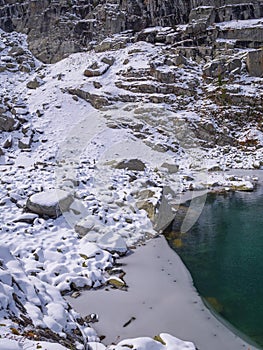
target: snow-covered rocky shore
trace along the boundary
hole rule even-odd
[[[97,291],[84,291],[78,298],[66,297],[73,307],[83,315],[89,313],[94,313],[98,315],[98,322],[94,323],[94,327],[99,334],[105,336],[103,343],[108,344],[121,341],[125,344],[125,339],[136,338],[144,336],[152,337],[165,331],[182,339],[187,339],[192,341],[198,349],[208,350],[212,349],[216,350],[227,349],[235,350],[244,349],[258,349],[237,336],[237,331],[230,330],[222,323],[205,307],[203,302],[194,288],[191,277],[178,255],[169,247],[164,237],[161,236],[153,239],[145,245],[136,248],[131,255],[120,259],[119,263],[123,264],[121,268],[126,272],[125,279],[128,286],[128,291],[105,288]]]
[[[75,54],[53,65],[43,65],[34,58],[26,46],[26,37],[17,33],[8,34],[1,31],[0,45],[1,49],[0,160],[1,177],[0,198],[1,241],[0,246],[0,349],[23,349],[104,348],[88,316],[79,315],[65,300],[64,294],[78,294],[81,289],[96,289],[107,284],[109,288],[127,288],[122,273],[116,267],[116,260],[133,246],[157,235],[173,219],[182,192],[208,189],[253,190],[256,177],[236,176],[228,169],[235,168],[260,168],[262,164],[262,133],[254,127],[238,133],[237,138],[253,139],[256,145],[248,149],[230,145],[203,147],[193,130],[206,120],[193,109],[196,102],[190,95],[187,106],[176,111],[162,94],[149,95],[151,80],[145,90],[127,91],[126,84],[135,76],[140,79],[150,67],[150,60],[160,56],[160,47],[140,42],[132,44],[118,51],[98,53],[93,52]],[[184,342],[162,333],[159,338],[124,341],[112,348],[119,349],[135,347],[139,349],[174,350],[195,349],[192,343]],[[178,75],[184,76],[177,86],[186,92],[192,79],[202,81],[199,67],[176,68]],[[197,214],[186,223],[188,228],[197,218],[204,202],[192,201]],[[251,85],[257,91],[259,82],[256,78]],[[213,130],[221,129],[214,120]],[[166,76],[171,72],[163,69],[161,73]],[[176,99],[176,95],[171,92],[170,97]]]

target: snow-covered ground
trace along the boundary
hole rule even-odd
[[[202,148],[189,125],[195,125],[200,119],[195,110],[173,111],[164,101],[158,105],[148,100],[143,92],[137,93],[123,89],[117,82],[122,74],[129,78],[129,72],[143,73],[150,68],[151,57],[159,58],[161,48],[139,42],[117,52],[96,54],[92,52],[75,54],[54,65],[43,65],[35,60],[27,49],[24,35],[0,33],[1,64],[4,68],[0,75],[1,89],[1,106],[0,164],[1,172],[0,203],[1,236],[0,251],[0,349],[60,349],[72,347],[77,349],[98,348],[100,339],[88,320],[81,316],[70,307],[62,295],[76,293],[82,288],[97,288],[106,284],[125,288],[125,283],[118,272],[114,273],[116,259],[134,245],[156,235],[160,229],[158,215],[167,215],[167,221],[161,224],[163,228],[175,213],[179,194],[186,190],[203,190],[213,187],[247,190],[253,189],[255,179],[231,176],[228,172],[215,174],[209,170],[225,170],[228,165],[239,164],[240,168],[260,166],[261,148],[247,156],[240,150],[234,148],[228,153],[220,148],[206,150]],[[164,333],[156,340],[146,338],[122,342],[114,349],[135,347],[139,349],[174,350],[194,349],[193,343],[183,342]],[[178,88],[187,90],[197,71],[180,69],[176,74],[186,77],[178,82]],[[96,109],[80,95],[86,93],[93,95],[93,106],[103,97],[105,104]],[[94,70],[106,69],[105,74],[91,77],[84,70],[92,66]],[[21,67],[20,54],[9,54],[13,46],[23,48],[24,61]],[[262,133],[254,129],[252,136],[262,142]],[[251,136],[247,131],[240,135],[241,141]],[[188,228],[197,220],[198,215],[187,223]],[[160,74],[169,74],[169,70],[160,70]],[[203,202],[198,204],[201,211]],[[107,100],[112,101],[107,108]]]

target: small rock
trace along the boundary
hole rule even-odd
[[[122,288],[126,286],[126,283],[122,280],[119,278],[115,277],[111,277],[107,280],[107,284],[109,284],[116,288],[122,289]]]
[[[12,137],[10,134],[4,141],[2,145],[3,148],[7,148],[6,149],[11,147],[13,142]]]
[[[84,317],[84,320],[89,323],[94,323],[99,321],[99,318],[97,314],[93,313],[90,314]]]
[[[124,327],[126,327],[133,321],[137,319],[135,317],[131,317],[123,326]]]
[[[166,168],[170,174],[173,174],[178,172],[179,168],[180,167],[176,164],[165,163],[167,162],[163,163],[161,166],[162,168]]]
[[[151,200],[151,198],[147,199],[137,200],[136,205],[139,210],[145,210],[149,218],[153,223],[156,213],[156,206]]]
[[[223,168],[219,165],[216,164],[211,166],[207,169],[209,172],[214,172],[223,171]]]
[[[97,240],[97,243],[100,248],[108,251],[113,254],[113,253],[117,253],[121,255],[125,255],[128,250],[125,240],[119,235],[119,234],[110,232],[105,234]]]
[[[39,217],[38,214],[30,213],[24,213],[14,219],[13,222],[23,222],[31,224],[33,223],[35,219]]]
[[[94,81],[93,80],[93,84],[96,89],[98,89],[102,87],[102,84],[100,82]]]
[[[141,160],[137,159],[132,159],[128,160],[124,160],[117,164],[116,167],[118,169],[125,169],[133,171],[144,171],[146,168],[146,166]]]
[[[24,137],[18,141],[18,147],[21,149],[29,149],[31,145],[32,141],[30,137]]]
[[[72,293],[71,296],[72,298],[76,298],[80,296],[81,295],[80,291],[76,291]]]
[[[44,115],[44,111],[39,109],[35,111],[37,112],[36,113],[37,117],[40,117]]]
[[[15,56],[13,57],[20,56],[26,53],[24,49],[22,47],[18,46],[14,46],[9,50],[8,54],[11,56]]]
[[[102,62],[110,66],[112,66],[114,64],[115,60],[116,59],[112,56],[106,56],[102,58],[101,61]]]
[[[96,61],[95,63],[94,63],[84,71],[84,75],[87,77],[91,77],[100,76],[107,72],[107,71],[110,67],[110,65],[103,63],[99,65]]]
[[[203,73],[205,77],[211,77],[216,78],[222,76],[226,73],[227,69],[225,65],[225,64],[224,60],[222,60],[216,59],[206,64],[203,69]]]
[[[5,131],[13,131],[15,127],[16,122],[15,121],[12,117],[5,115],[0,115],[0,130]]]
[[[37,77],[35,78],[31,81],[30,80],[27,84],[27,88],[31,89],[35,89],[39,87],[44,84],[44,82],[41,78]]]
[[[94,219],[92,217],[89,217],[85,218],[76,224],[74,228],[77,233],[82,237],[86,235],[89,231],[91,231],[94,226]]]
[[[27,133],[30,129],[31,128],[31,124],[29,123],[27,123],[23,125],[22,128],[22,132],[24,135],[27,134]]]

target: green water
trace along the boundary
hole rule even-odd
[[[263,190],[261,186],[257,191],[249,193],[238,192],[225,195],[209,195],[203,211],[198,221],[188,233],[184,234],[177,232],[168,234],[168,241],[180,256],[191,273],[195,285],[201,296],[207,300],[212,308],[235,327],[263,348]],[[176,223],[173,228],[176,232]]]

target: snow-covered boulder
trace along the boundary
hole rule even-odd
[[[86,235],[89,231],[91,231],[95,224],[94,219],[91,217],[86,217],[77,223],[74,228],[75,228],[75,231],[82,237]]]
[[[22,149],[29,149],[31,145],[32,140],[31,139],[30,137],[23,137],[23,138],[19,140],[18,145],[19,148]]]
[[[0,347],[1,349],[10,350],[20,350],[22,349],[20,343],[14,340],[10,339],[0,339]]]
[[[13,221],[14,222],[18,222],[33,223],[33,222],[37,217],[38,219],[38,214],[32,213],[24,213],[16,217]]]
[[[108,68],[109,70],[110,65],[103,62],[94,62],[90,67],[86,68],[85,72],[84,70],[84,75],[87,77],[93,77],[102,75],[107,72]]]
[[[232,190],[243,191],[253,191],[254,189],[254,185],[249,181],[231,181],[230,184],[230,186]]]
[[[114,253],[116,252],[121,255],[124,255],[127,251],[128,249],[125,240],[119,235],[117,233],[109,232],[100,237],[97,242],[98,246],[102,249],[104,249],[112,253]]]
[[[73,198],[71,194],[65,191],[57,189],[45,191],[38,193],[32,195],[27,201],[26,206],[29,210],[42,216],[56,217],[60,216],[62,212],[67,211],[73,200]]]
[[[161,333],[161,334],[157,336],[153,339],[149,337],[144,337],[124,340],[115,345],[108,346],[107,349],[112,350],[126,350],[130,349],[145,350],[196,350],[195,345],[191,342],[181,340],[175,337],[165,333]],[[88,343],[92,350],[97,349],[97,343]],[[103,348],[103,345],[100,345],[100,350],[106,349],[106,347]]]

